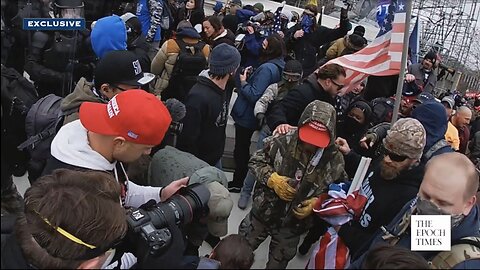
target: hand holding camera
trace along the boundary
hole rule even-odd
[[[253,72],[253,68],[254,67],[250,66],[245,68],[241,71],[240,76],[240,81],[245,83],[248,78]]]

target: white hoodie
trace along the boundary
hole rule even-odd
[[[51,145],[51,153],[53,157],[62,162],[74,166],[93,170],[110,171],[114,171],[114,176],[118,182],[118,172],[116,168],[116,161],[111,163],[99,153],[92,149],[88,142],[87,129],[81,124],[80,120],[76,120],[67,124],[60,129],[54,138]],[[162,187],[140,186],[129,180],[123,167],[123,164],[120,164],[127,180],[126,187],[126,194],[124,206],[134,207],[137,208],[151,199],[160,202],[160,193]]]

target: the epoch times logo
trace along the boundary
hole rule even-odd
[[[85,19],[81,18],[82,19],[73,19],[51,18],[27,18],[23,20],[23,30],[41,30],[43,31],[48,30],[81,30],[85,29]]]
[[[450,251],[451,247],[451,219],[450,215],[411,215],[411,250],[416,251]]]

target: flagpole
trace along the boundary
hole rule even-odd
[[[397,86],[394,109],[391,124],[393,125],[397,121],[402,95],[403,84],[405,75],[405,70],[407,62],[408,49],[409,43],[409,34],[410,24],[412,5],[412,0],[406,0],[406,22],[403,40],[403,46],[401,64]]]

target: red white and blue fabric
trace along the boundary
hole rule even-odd
[[[325,64],[335,63],[344,67],[347,75],[345,83],[344,93],[348,92],[363,81],[370,75],[381,76],[387,76],[399,74],[401,65],[404,32],[406,23],[410,22],[406,20],[406,9],[405,0],[392,0],[388,8],[388,13],[384,19],[384,23],[381,27],[377,37],[371,43],[361,50],[353,54],[342,56],[331,60]]]
[[[339,226],[345,224],[351,220],[359,217],[367,201],[367,197],[363,193],[362,189],[357,190],[348,195],[347,194],[350,184],[340,183],[342,184],[332,184],[329,186],[329,190],[327,194],[322,194],[317,200],[314,205],[313,210],[318,216],[333,226]]]
[[[320,241],[316,244],[313,251],[307,264],[306,269],[344,269],[349,267],[350,261],[350,256],[348,247],[344,243],[338,235],[336,231],[333,227],[330,227],[325,234],[321,237]]]

